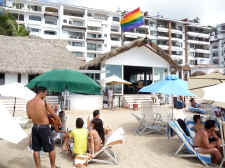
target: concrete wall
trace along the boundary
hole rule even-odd
[[[5,84],[8,84],[18,82],[18,74],[16,73],[5,73]],[[25,85],[28,83],[28,74],[21,74],[21,83]]]
[[[15,73],[6,73],[5,76],[5,84],[9,84],[12,83],[17,82],[17,74]]]
[[[167,68],[169,67],[169,63],[165,60],[159,56],[155,53],[151,51],[145,47],[137,47],[132,49],[131,49],[107,60],[106,63],[106,64],[119,65],[138,66],[151,67],[163,67]]]
[[[102,109],[103,105],[103,96],[101,95],[84,95],[76,94],[72,94],[69,99],[70,99],[70,100],[71,105],[70,103],[71,110],[86,110],[90,111],[90,112],[98,109]]]

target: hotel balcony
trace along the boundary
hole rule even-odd
[[[210,36],[210,34],[201,33],[197,32],[190,32],[190,31],[186,33],[190,36],[196,37],[207,38],[211,37]]]
[[[169,37],[167,36],[157,36],[157,39],[162,40],[169,40]]]
[[[69,51],[74,52],[85,52],[86,51],[86,47],[85,46],[81,47],[79,46],[75,46],[67,45],[66,47]]]
[[[183,48],[182,47],[172,46],[171,49],[173,51],[183,51]]]
[[[175,29],[171,29],[171,32],[177,34],[183,34],[183,31]]]
[[[121,47],[121,41],[119,41],[111,40],[111,46],[114,47]]]
[[[168,32],[169,31],[168,28],[164,27],[159,27],[157,28],[158,32]]]
[[[201,41],[193,40],[188,40],[188,43],[196,44],[209,45],[210,45],[210,42]]]
[[[137,33],[133,32],[125,32],[123,33],[125,37],[133,38],[137,38]]]
[[[88,33],[86,38],[87,40],[96,41],[104,42],[105,39],[104,38],[102,33],[94,34]]]
[[[63,14],[63,20],[65,18],[66,19],[70,19],[81,20],[85,20],[85,11],[81,9],[73,9],[75,10],[64,9]]]
[[[171,39],[172,41],[176,41],[183,42],[183,39],[172,37]]]
[[[195,49],[195,52],[198,53],[210,54],[210,50],[200,49]]]
[[[84,23],[76,21],[69,21],[69,23],[63,23],[63,27],[68,28],[74,28],[86,30],[86,27]]]
[[[158,46],[162,49],[164,50],[168,50],[169,48],[169,46],[167,45],[163,45],[159,44]]]

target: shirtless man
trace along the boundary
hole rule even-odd
[[[195,132],[196,133],[200,131],[202,129],[204,129],[204,125],[202,123],[201,116],[199,115],[194,115],[193,118],[195,124],[193,128]]]
[[[40,168],[40,152],[43,147],[44,152],[48,152],[51,166],[51,168],[56,168],[55,163],[55,159],[56,155],[55,153],[54,146],[51,135],[51,130],[49,126],[49,123],[48,114],[51,114],[58,122],[59,126],[61,126],[61,122],[59,118],[54,112],[50,106],[43,100],[46,96],[47,90],[43,87],[39,87],[37,90],[37,95],[31,100],[27,103],[27,117],[31,119],[33,123],[32,134],[32,145],[33,155],[36,167],[36,168]]]
[[[207,120],[205,124],[205,128],[204,129],[200,129],[197,133],[194,139],[194,146],[199,149],[196,150],[200,153],[207,154],[211,154],[213,161],[218,164],[221,162],[222,158],[222,156],[220,152],[220,148],[221,142],[220,138],[216,135],[215,128],[216,128],[216,124],[214,120]],[[212,139],[214,140],[209,140]]]

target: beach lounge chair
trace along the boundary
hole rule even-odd
[[[143,120],[144,116],[141,112],[137,112],[135,113],[131,113],[132,117],[133,115],[134,117],[137,121],[138,122],[138,126],[136,130],[136,133],[142,129],[143,127],[142,123],[143,125]]]
[[[123,143],[125,138],[124,135],[124,131],[121,127],[114,132],[112,134],[107,140],[105,144],[100,151],[96,152],[92,159],[88,161],[91,162],[103,163],[105,164],[118,165],[119,161],[117,156],[115,152],[112,151],[112,146],[117,144],[121,144]],[[100,159],[99,160],[99,156],[103,156],[101,155],[103,154],[109,157],[110,160]]]
[[[182,144],[178,149],[175,154],[175,156],[184,157],[196,157],[206,166],[204,167],[209,167],[209,164],[211,164],[211,156],[208,154],[202,154],[196,151],[196,150],[193,146],[193,144],[191,140],[192,139],[186,136],[186,135],[180,127],[177,121],[171,121],[168,123],[169,125],[177,135],[182,142]],[[183,150],[181,149],[185,149],[190,153],[188,154],[181,154],[179,153]]]
[[[193,126],[194,128],[194,121],[192,120],[185,120],[185,124],[186,122],[187,129],[189,133],[191,138],[194,139],[195,135],[195,132]]]
[[[189,110],[187,111],[194,112],[201,114],[207,114],[203,109],[197,108],[191,106],[187,109]]]
[[[225,122],[223,121],[218,122],[220,123],[220,131],[222,144],[223,154],[225,153],[225,144],[224,140],[225,130]],[[223,166],[224,161],[225,163],[225,156],[223,156],[223,159],[219,167],[220,168],[224,167]]]
[[[166,130],[166,124],[164,124],[168,121],[168,117],[164,117],[160,112],[164,112],[162,110],[162,106],[158,105],[153,105],[150,103],[146,104],[143,104],[143,112],[144,116],[141,122],[140,127],[137,131],[136,131],[138,135],[144,135],[154,133],[161,133]]]

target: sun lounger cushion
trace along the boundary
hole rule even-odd
[[[187,109],[192,112],[196,112],[202,114],[206,114],[206,113],[203,109],[197,108],[195,108],[191,106]]]

